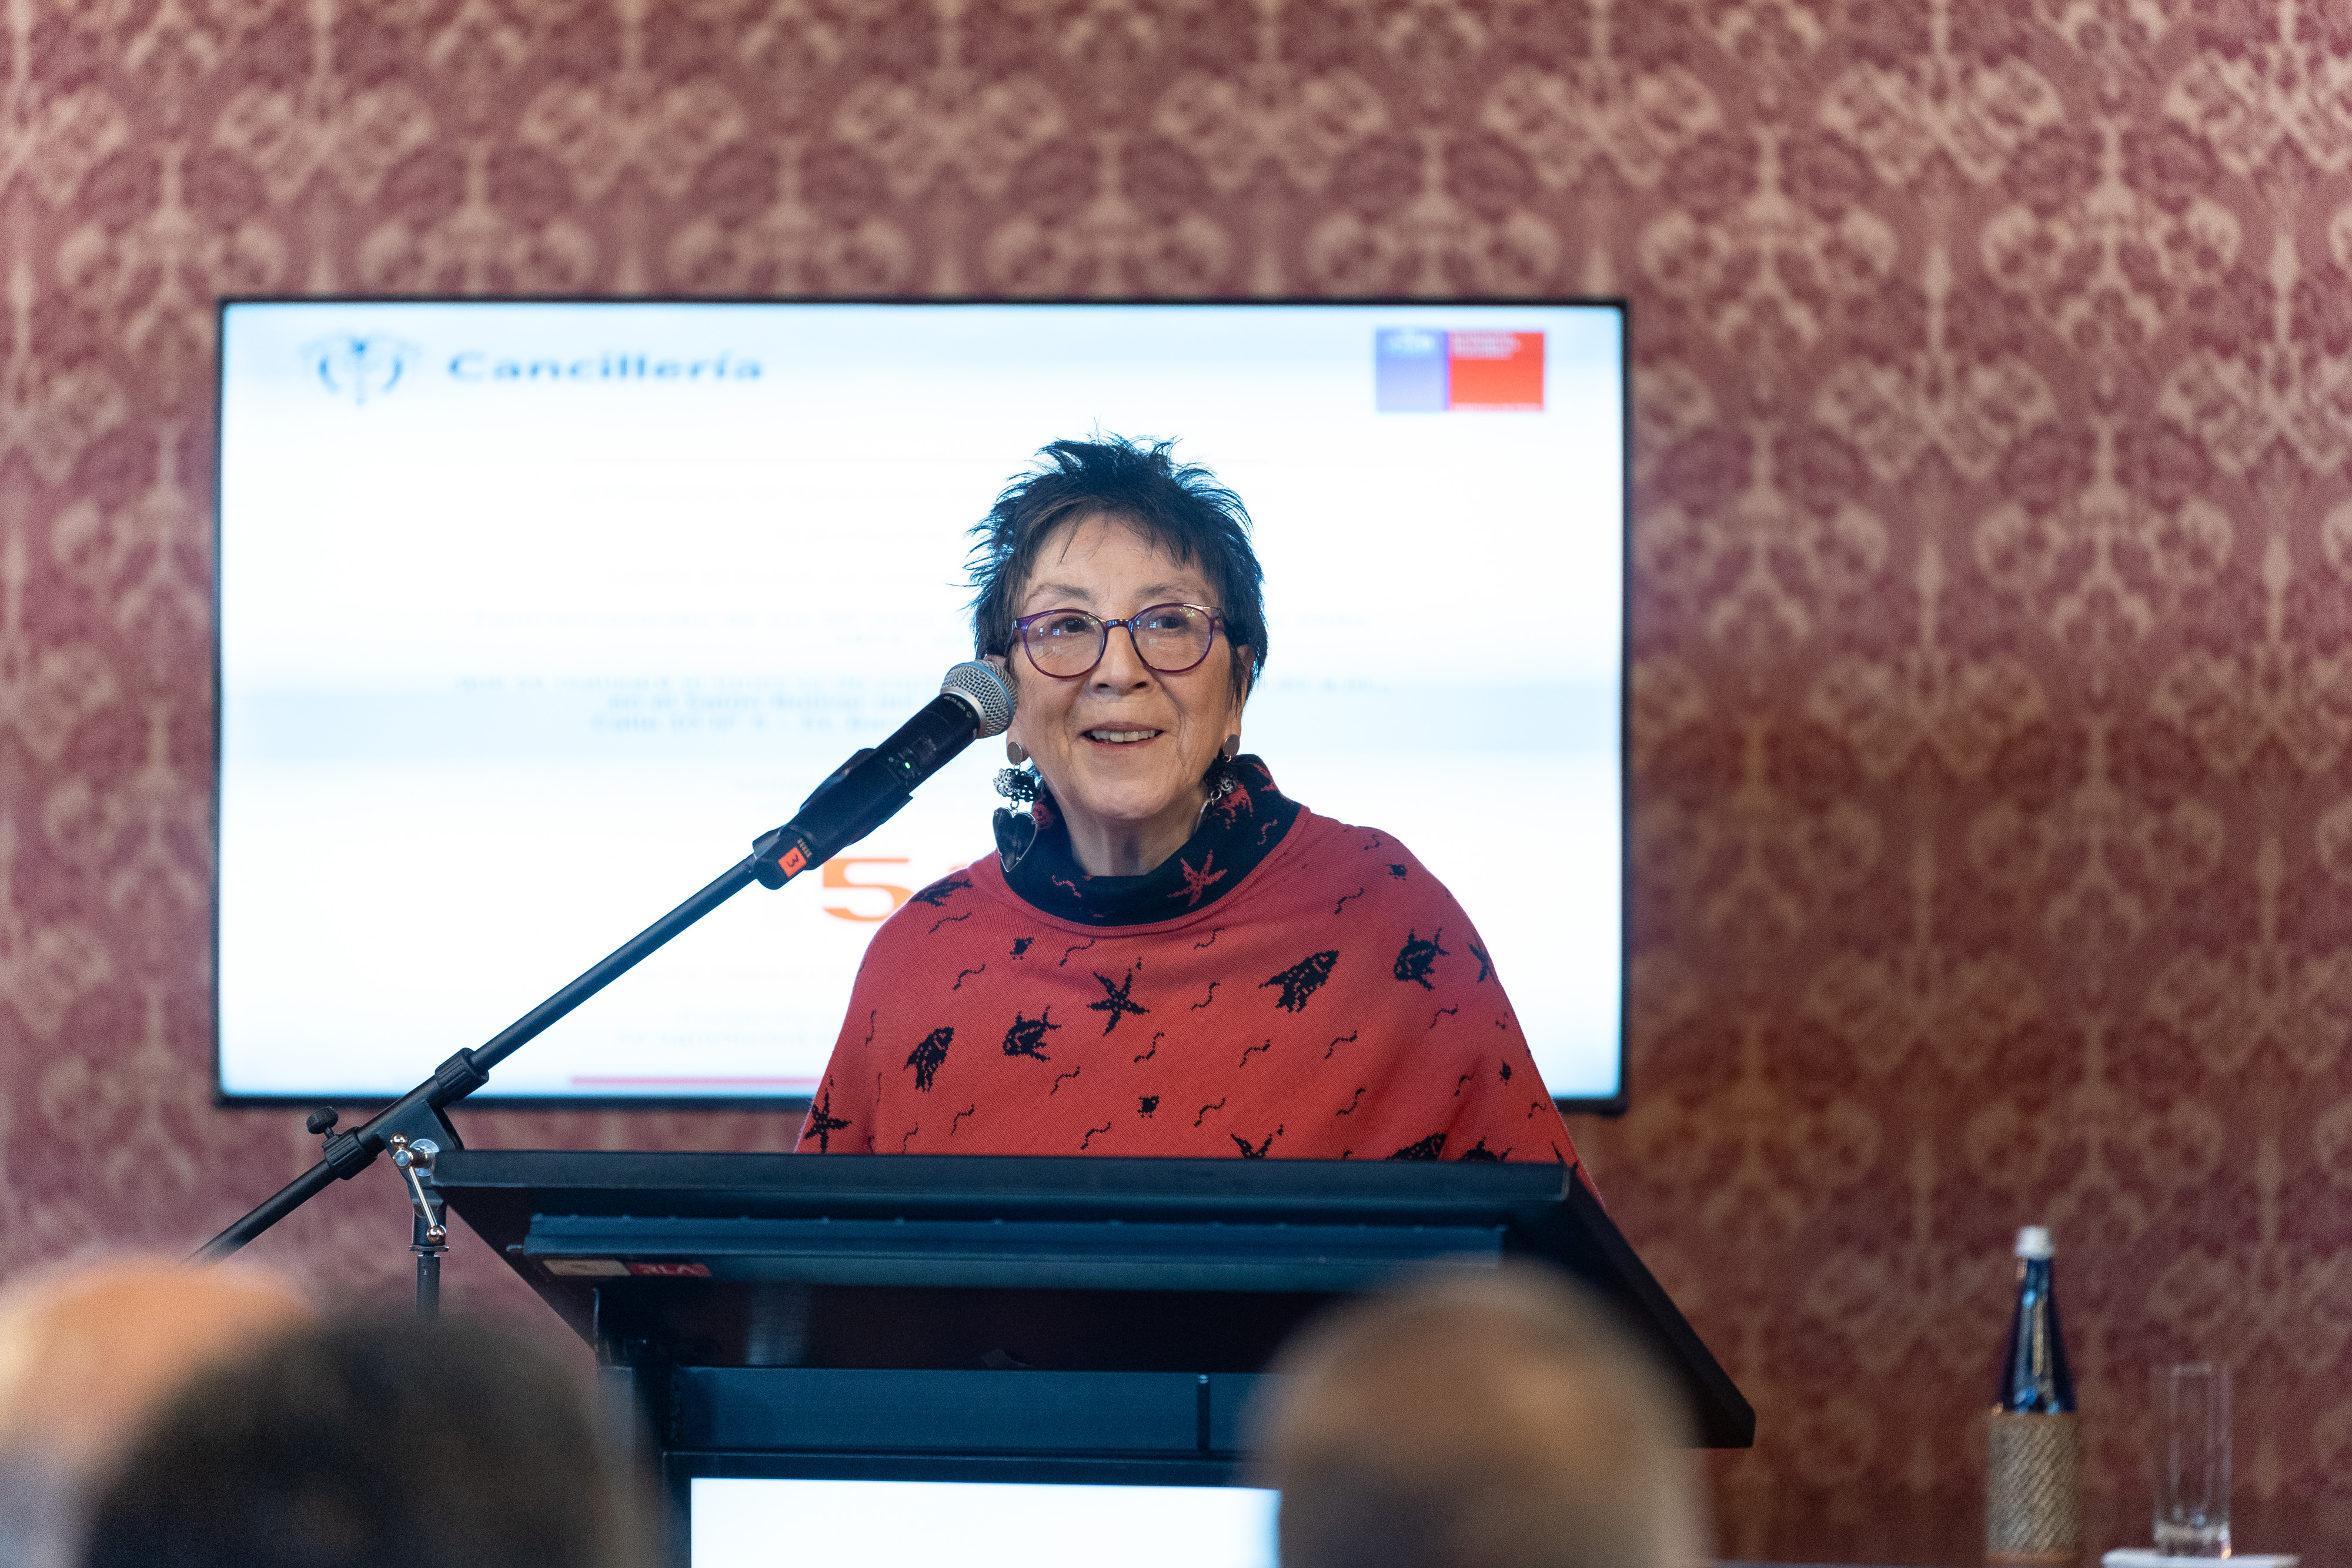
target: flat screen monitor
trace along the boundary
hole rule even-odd
[[[1622,1091],[1627,352],[1623,308],[1613,304],[561,302],[248,300],[222,308],[218,471],[217,1092],[226,1102],[362,1101],[401,1093],[456,1049],[480,1043],[739,859],[842,760],[908,718],[971,648],[966,531],[1045,442],[1101,433],[1171,441],[1244,497],[1265,569],[1269,657],[1244,732],[1284,790],[1322,814],[1393,833],[1453,889],[1479,927],[1553,1094],[1572,1104],[1614,1106]],[[778,893],[743,893],[504,1063],[484,1100],[786,1103],[807,1096],[837,1035],[855,971],[875,926],[925,884],[991,852],[997,743],[971,747],[870,838]]]
[[[857,1563],[868,1568],[933,1568],[948,1563],[983,1568],[1276,1568],[1276,1492],[1242,1487],[843,1479],[695,1478],[689,1484],[689,1568],[796,1568],[808,1563]]]

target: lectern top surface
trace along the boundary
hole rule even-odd
[[[745,1209],[871,1214],[915,1208],[940,1214],[963,1209],[1112,1218],[1120,1214],[1246,1214],[1256,1218],[1377,1223],[1497,1221],[1564,1201],[1576,1181],[1570,1168],[1553,1165],[1424,1164],[1406,1162],[1203,1160],[1013,1156],[861,1155],[467,1150],[444,1155],[436,1176],[451,1191],[529,1191],[542,1212],[556,1204],[577,1212],[649,1212],[648,1205],[680,1213]]]

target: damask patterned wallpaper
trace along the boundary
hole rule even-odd
[[[225,291],[1615,295],[1633,298],[1639,362],[1633,1113],[1580,1132],[1618,1215],[1761,1408],[1760,1445],[1720,1469],[1735,1542],[1743,1507],[1804,1490],[1964,1495],[2005,1317],[2012,1227],[2051,1221],[2102,1487],[2129,1491],[2146,1366],[2198,1353],[2239,1365],[2242,1496],[2317,1500],[2352,1476],[2352,9],[2305,0],[4,0],[0,36],[0,1257],[10,1269],[103,1239],[182,1246],[229,1219],[311,1157],[294,1115],[215,1113],[206,1099],[212,304]],[[333,1192],[259,1249],[340,1284],[401,1289],[405,1222],[385,1171]],[[792,1131],[772,1118],[579,1115],[467,1119],[476,1142],[781,1148]],[[451,1264],[460,1295],[528,1304],[472,1241]]]

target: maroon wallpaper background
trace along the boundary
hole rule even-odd
[[[2132,1497],[2147,1368],[2197,1354],[2238,1366],[2240,1496],[2320,1509],[2352,1476],[2352,10],[2307,0],[44,0],[0,5],[0,1271],[101,1243],[191,1244],[309,1163],[299,1114],[215,1112],[206,1091],[212,302],[224,292],[1628,295],[1634,302],[1638,400],[1634,1111],[1576,1129],[1619,1218],[1761,1410],[1759,1446],[1718,1466],[1727,1550],[1761,1550],[1795,1498],[1966,1499],[2006,1313],[2013,1228],[2050,1221],[2101,1489]],[[404,1290],[404,1211],[384,1167],[331,1193],[257,1250],[340,1290]],[[790,1125],[743,1115],[460,1116],[478,1144],[782,1148]],[[451,1266],[458,1296],[527,1310],[531,1303],[470,1238]]]

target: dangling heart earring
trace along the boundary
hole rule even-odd
[[[1022,746],[1008,736],[1005,744],[1005,749],[1008,761],[1017,768],[1030,761],[1030,754]]]

